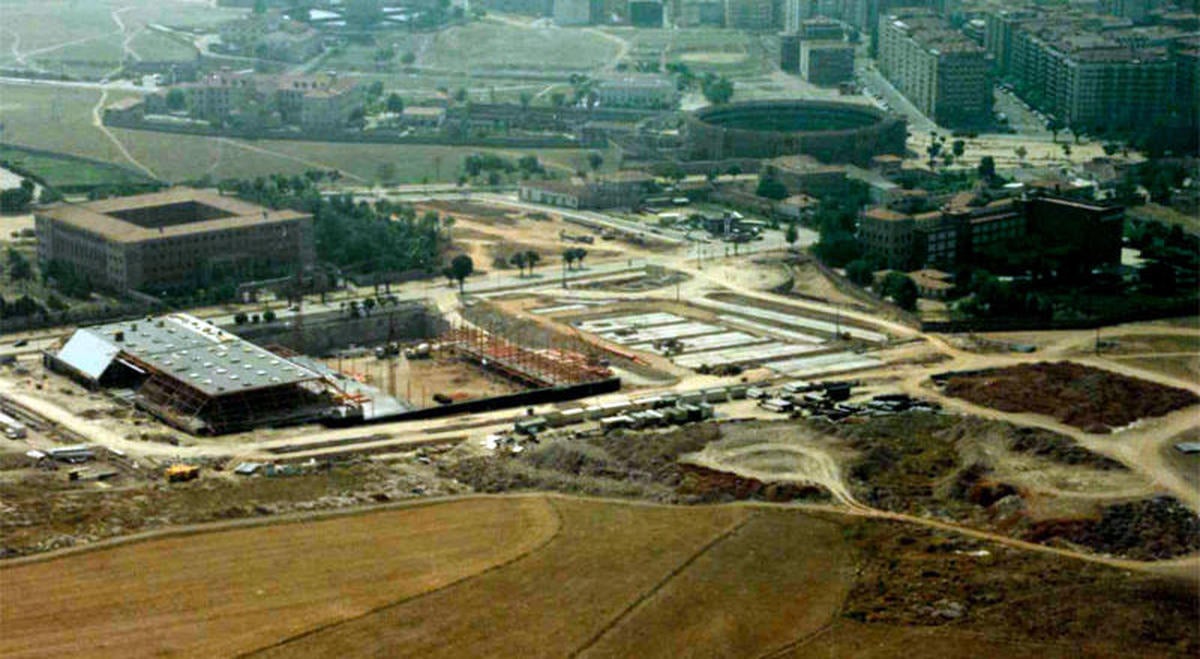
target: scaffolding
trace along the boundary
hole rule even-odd
[[[526,348],[494,332],[489,332],[474,326],[457,325],[442,336],[438,343],[439,349],[517,382],[536,388],[567,386],[603,380],[612,376],[612,371],[585,354],[559,346],[551,345],[541,349]]]

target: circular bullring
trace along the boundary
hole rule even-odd
[[[873,156],[884,154],[904,155],[907,131],[905,122],[900,118],[868,105],[825,101],[778,100],[744,102],[705,107],[691,113],[686,117],[689,157],[693,160],[720,160],[740,158],[771,158],[788,155],[808,155],[825,162],[868,164]]]

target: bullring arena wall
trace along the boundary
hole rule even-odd
[[[807,155],[828,163],[852,163],[867,166],[873,156],[885,154],[904,155],[908,127],[903,119],[868,105],[821,101],[754,101],[701,108],[685,117],[689,160],[721,160],[733,158],[771,158],[788,155]]]

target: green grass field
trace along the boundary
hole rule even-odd
[[[146,30],[138,34],[130,44],[131,49],[139,55],[142,59],[150,61],[189,61],[195,58],[197,51],[190,45],[163,33],[150,30]]]
[[[491,151],[512,159],[533,153],[561,173],[587,168],[585,151],[566,149],[532,150],[492,150],[473,147],[303,142],[285,141],[233,141],[207,137],[118,129],[110,130],[136,160],[152,170],[159,179],[175,182],[203,178],[249,177],[277,173],[295,174],[308,169],[340,169],[366,181],[374,181],[385,162],[396,167],[396,182],[455,181],[462,172],[462,160],[472,152]],[[96,90],[59,88],[39,85],[0,85],[0,122],[4,122],[3,141],[10,144],[95,159],[127,167],[133,166],[92,122],[92,110],[101,95]],[[606,154],[606,169],[616,166],[615,155]],[[108,102],[113,102],[129,94],[110,92]]]
[[[150,23],[173,26],[206,27],[243,15],[245,10],[215,8],[197,0],[51,0],[47,2],[28,0],[5,0],[0,6],[4,29],[0,41],[0,66],[25,65],[52,71],[82,76],[102,75],[122,61],[124,35],[139,30],[131,45],[144,59],[159,59],[164,54],[171,54],[165,59],[174,59],[181,53],[190,56],[176,44],[163,44],[163,37],[143,29]]]
[[[707,28],[697,28],[685,30],[642,30],[616,32],[632,42],[630,59],[653,59],[660,53],[665,52],[669,62],[686,64],[694,71],[700,73],[710,72],[733,77],[753,76],[763,71],[765,52],[758,36],[742,31]]]
[[[119,163],[122,162],[120,154],[98,129],[92,125],[92,109],[100,98],[100,92],[92,89],[53,87],[42,85],[1,84],[0,89],[0,120],[4,127],[1,137],[7,143]],[[111,91],[107,99],[110,103],[131,94]]]
[[[417,63],[447,70],[500,71],[507,69],[539,70],[548,72],[590,69],[603,66],[619,53],[619,44],[596,33],[578,29],[546,28],[526,28],[491,22],[454,27],[437,34],[430,45],[429,52],[419,55]]]
[[[37,176],[52,186],[60,188],[65,187],[111,185],[148,182],[146,178],[128,170],[112,165],[97,164],[62,156],[53,156],[34,153],[0,144],[0,158]]]

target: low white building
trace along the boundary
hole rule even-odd
[[[680,95],[675,83],[670,77],[656,74],[625,74],[601,79],[595,90],[599,104],[603,107],[654,108],[670,109],[678,106]]]

